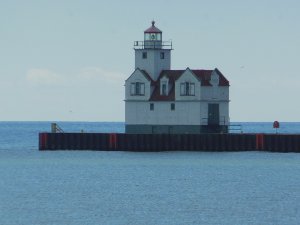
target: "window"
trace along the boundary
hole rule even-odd
[[[150,103],[150,111],[154,111],[154,103]]]
[[[160,42],[161,38],[161,33],[145,33],[144,36],[144,40],[147,41],[152,41],[159,40]]]
[[[165,57],[165,56],[164,52],[161,52],[160,55],[160,59],[164,59]]]
[[[130,94],[133,95],[138,95],[142,96],[145,95],[145,84],[140,82],[135,82],[137,83],[131,83],[131,87]]]
[[[160,95],[165,96],[167,96],[169,93],[169,86],[168,82],[169,82],[168,78],[165,77],[161,79],[160,82]]]
[[[194,83],[184,82],[185,83],[181,83],[180,90],[181,97],[182,96],[194,96],[195,94],[195,85]]]
[[[143,52],[142,54],[142,58],[145,59],[147,58],[147,52]]]
[[[171,103],[171,110],[174,111],[175,109],[175,103]]]
[[[167,85],[166,84],[162,84],[162,95],[167,95]]]
[[[141,92],[141,84],[140,83],[136,83],[135,88],[135,94],[139,95]]]

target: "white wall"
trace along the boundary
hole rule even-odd
[[[172,125],[207,125],[208,111],[208,104],[213,103],[219,104],[220,125],[228,125],[230,121],[229,120],[229,102],[186,102],[184,101],[175,103],[175,109],[176,110],[172,111],[170,106],[172,102],[154,102],[154,111],[150,111],[150,102],[132,101],[126,102],[125,113],[125,118],[126,124],[131,124]],[[225,124],[223,123],[225,118]]]
[[[225,119],[225,124],[220,124],[223,125],[229,125],[230,121],[229,112],[229,102],[224,102],[220,103],[220,114],[221,120],[223,120],[224,117]],[[220,122],[224,122],[222,121],[220,121]]]
[[[220,125],[229,125],[230,120],[229,115],[229,102],[227,101],[202,101],[201,104],[200,108],[201,110],[201,125],[207,125],[208,119],[207,121],[208,115],[208,104],[219,104],[219,109]]]
[[[229,101],[229,87],[223,86],[215,86],[217,87],[209,86],[202,86],[201,89],[201,100],[218,100]]]
[[[193,74],[188,68],[180,77],[175,83],[175,97],[176,101],[180,101],[185,100],[183,101],[190,100],[196,100],[200,101],[201,97],[201,83]],[[180,89],[180,87],[181,83],[185,83],[186,82],[195,83],[195,95],[193,96],[181,96]]]
[[[175,102],[149,102],[127,101],[125,109],[125,118],[126,124],[140,124],[163,125],[200,125],[200,102],[176,102],[174,111],[171,110],[171,103]],[[154,103],[154,110],[150,112],[150,103]]]
[[[152,79],[156,81],[159,75],[162,70],[169,70],[171,67],[171,50],[165,49],[136,49],[135,52],[135,68],[139,68],[139,69],[147,71],[148,73],[152,78]],[[145,59],[144,60],[142,56],[143,52],[147,52],[147,58]],[[160,52],[164,52],[165,55],[163,60],[160,57]]]
[[[150,98],[151,92],[151,83],[144,75],[141,71],[137,70],[135,70],[135,71],[125,82],[125,100],[147,100]],[[145,95],[143,96],[139,96],[131,95],[131,83],[135,83],[136,82],[141,82],[145,84]]]
[[[219,109],[220,125],[229,125],[230,120],[229,117],[229,87],[227,86],[202,86],[201,89],[201,112],[202,118],[208,118],[208,104],[210,103],[219,104]],[[202,125],[207,125],[207,120],[205,119],[201,119]]]

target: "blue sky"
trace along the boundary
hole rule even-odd
[[[279,1],[262,0],[244,1],[204,1],[198,0],[174,1],[134,1],[68,0],[20,1],[0,1],[0,121],[28,120],[33,121],[48,120],[55,121],[124,121],[124,80],[134,71],[134,60],[133,41],[143,40],[143,31],[149,27],[154,19],[158,28],[163,30],[163,40],[172,40],[174,48],[172,55],[172,69],[184,69],[188,67],[195,69],[213,69],[217,67],[230,80],[230,113],[231,121],[300,121],[300,105],[298,99],[300,95],[300,75],[298,70],[300,50],[300,1],[293,0]]]

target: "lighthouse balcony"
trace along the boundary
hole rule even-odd
[[[150,40],[148,41],[135,41],[134,44],[134,49],[165,49],[172,50],[172,42],[170,41],[154,41]]]

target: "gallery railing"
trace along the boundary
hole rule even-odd
[[[170,41],[135,41],[134,44],[134,49],[167,49],[172,50],[172,42]]]

